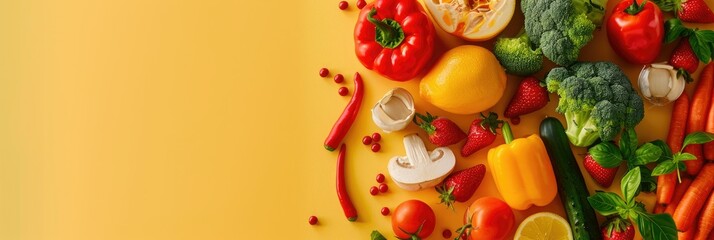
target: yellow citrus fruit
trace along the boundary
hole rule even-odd
[[[568,222],[560,216],[549,212],[540,212],[532,215],[525,219],[519,226],[515,235],[514,240],[572,240],[573,236]]]
[[[506,76],[505,72],[494,55],[486,49],[478,46],[468,45],[462,45],[446,52],[434,65],[420,82],[420,93],[421,97],[435,106],[452,113],[461,114],[473,114],[489,109],[499,101],[503,94],[506,84]]]
[[[484,41],[492,38],[504,30],[509,23],[514,13],[516,4],[514,0],[424,0],[425,4],[435,22],[445,31],[461,38],[473,41]]]

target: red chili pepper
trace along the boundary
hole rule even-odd
[[[325,148],[330,151],[334,151],[341,142],[354,122],[359,111],[364,94],[363,83],[362,79],[359,73],[355,73],[354,80],[354,92],[350,101],[347,105],[342,114],[333,126],[331,131],[326,139],[324,143]]]
[[[434,47],[435,31],[433,26],[421,5],[415,0],[377,0],[364,7],[361,11],[354,31],[355,47],[356,54],[361,63],[367,68],[373,70],[386,77],[396,81],[406,81],[414,78],[422,71],[432,55]]]
[[[337,183],[336,185],[337,195],[344,212],[348,220],[352,222],[357,219],[357,214],[356,210],[349,197],[346,187],[345,181],[344,170],[346,150],[346,145],[342,144],[338,155],[337,166]]]

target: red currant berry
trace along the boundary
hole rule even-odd
[[[379,192],[378,188],[376,186],[372,186],[369,191],[370,191],[370,194],[373,195],[373,196],[378,194]]]
[[[379,142],[381,140],[381,136],[380,134],[375,132],[376,133],[371,134],[373,135],[371,136],[374,142]]]
[[[389,215],[390,211],[391,210],[387,207],[383,207],[381,210],[381,214],[384,216],[385,216]]]
[[[336,74],[333,79],[334,79],[334,82],[337,83],[342,83],[344,80],[344,76],[341,74]]]
[[[369,136],[365,136],[362,138],[362,142],[364,145],[368,145],[372,143],[372,138]]]
[[[366,4],[366,1],[364,0],[358,0],[356,3],[356,5],[358,9],[362,9]]]
[[[310,216],[308,220],[310,225],[314,225],[318,223],[318,218],[315,216]]]
[[[448,229],[444,229],[442,233],[442,235],[445,239],[449,239],[452,235],[452,232]]]
[[[377,174],[376,179],[377,182],[379,183],[383,183],[385,179],[385,177],[382,173],[378,173],[380,174]]]
[[[342,87],[338,89],[338,94],[342,96],[346,96],[348,93],[349,92],[347,88],[346,87]]]
[[[379,152],[381,148],[381,145],[378,143],[374,143],[373,145],[372,143],[371,150],[374,152]]]
[[[339,9],[343,10],[347,9],[347,8],[349,4],[347,1],[340,1],[338,5]]]
[[[319,71],[320,78],[321,77],[327,77],[325,76],[329,75],[329,70],[326,68],[321,68]]]
[[[388,191],[388,187],[385,183],[381,183],[378,188],[380,189],[378,190],[382,193],[386,193]]]

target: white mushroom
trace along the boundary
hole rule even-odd
[[[403,141],[407,156],[397,156],[390,159],[388,166],[388,170],[393,180],[400,188],[411,191],[415,191],[426,188],[430,188],[440,183],[455,167],[455,157],[452,151],[446,147],[438,147],[429,153],[420,137],[416,134],[409,134],[404,137]]]
[[[406,90],[402,88],[395,88],[386,93],[375,105],[372,110],[372,119],[377,126],[386,132],[398,131],[404,129],[411,121],[415,113],[414,101],[412,95]]]

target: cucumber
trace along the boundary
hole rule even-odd
[[[551,117],[547,117],[541,122],[540,129],[540,135],[544,143],[551,161],[557,182],[559,195],[565,210],[575,240],[589,240],[602,239],[595,212],[587,200],[589,193],[582,174],[571,149],[569,141],[562,124],[558,119]]]

